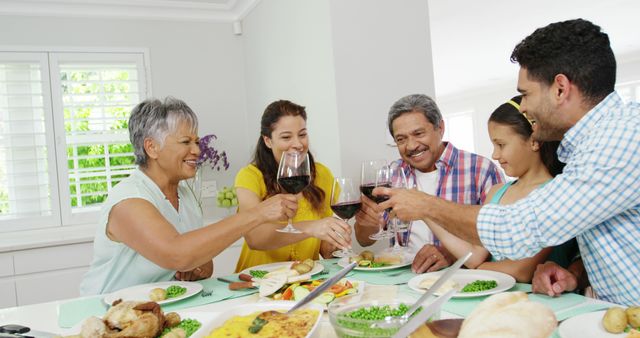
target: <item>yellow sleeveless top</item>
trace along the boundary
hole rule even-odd
[[[309,258],[315,260],[319,259],[320,243],[322,242],[316,238],[308,238],[302,241],[273,250],[261,251],[263,250],[251,250],[245,241],[239,259],[236,266],[236,273],[252,266],[278,262],[297,260],[303,260]],[[325,197],[323,203],[323,211],[318,213],[312,209],[310,204],[305,198],[301,198],[298,202],[298,209],[296,214],[293,219],[293,223],[304,221],[321,219],[332,215],[330,204],[331,191],[334,177],[329,169],[325,166],[315,161],[316,175],[315,180],[313,183],[324,191]],[[235,188],[244,188],[254,192],[264,201],[267,191],[261,171],[255,165],[250,164],[239,171],[235,179]],[[283,227],[286,223],[287,222],[283,222]]]

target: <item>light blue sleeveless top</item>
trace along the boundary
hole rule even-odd
[[[170,280],[174,277],[175,271],[165,269],[148,260],[129,247],[122,243],[111,241],[106,234],[106,228],[109,214],[113,206],[126,199],[137,198],[146,200],[155,206],[158,210],[176,229],[180,234],[202,227],[202,212],[195,196],[187,185],[185,181],[181,181],[178,188],[179,204],[178,212],[165,197],[158,186],[148,176],[137,168],[129,177],[121,181],[110,193],[100,212],[94,243],[94,256],[89,270],[85,275],[80,286],[81,295],[103,294],[135,285]]]
[[[554,246],[552,251],[547,257],[547,261],[552,261],[565,268],[570,264],[572,260],[575,256],[578,250],[577,243],[575,238],[557,246]],[[509,187],[518,180],[514,180],[506,183],[495,193],[489,203],[492,204],[499,204],[499,202]],[[551,181],[553,179],[549,179],[549,180],[541,184],[538,188],[542,187]],[[496,261],[492,256],[490,261]]]

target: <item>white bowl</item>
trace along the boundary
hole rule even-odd
[[[270,302],[263,302],[251,304],[245,304],[234,307],[224,311],[198,330],[197,334],[192,335],[191,338],[206,337],[215,329],[223,325],[226,321],[234,316],[244,316],[258,311],[281,310],[288,310],[297,303],[289,301],[272,301]],[[317,330],[325,308],[321,305],[312,302],[302,307],[304,309],[310,309],[317,310],[319,314],[316,321],[307,335],[306,338],[311,338],[316,330]]]

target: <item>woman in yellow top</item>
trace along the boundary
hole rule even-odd
[[[330,205],[331,190],[334,178],[329,169],[320,163],[315,162],[308,149],[309,143],[306,125],[306,112],[304,107],[286,100],[280,100],[272,103],[266,107],[261,120],[261,132],[251,164],[241,169],[237,175],[235,181],[240,211],[251,208],[270,196],[278,194],[281,190],[277,182],[277,171],[282,152],[294,152],[309,153],[311,172],[311,182],[298,196],[298,208],[293,220],[295,227],[303,233],[297,234],[276,232],[281,228],[287,223],[274,223],[264,224],[245,234],[245,241],[236,268],[236,272],[258,265],[276,262],[310,259],[318,260],[320,254],[324,257],[331,257],[331,252],[338,248],[351,247],[351,230],[347,223],[332,216]]]

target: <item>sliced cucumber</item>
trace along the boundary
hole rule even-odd
[[[293,297],[295,301],[298,301],[302,299],[310,293],[310,292],[306,287],[300,286],[298,286],[293,289]]]
[[[325,292],[318,296],[314,301],[314,302],[322,304],[327,304],[331,302],[335,299],[335,297],[334,293],[327,291],[329,292]]]

